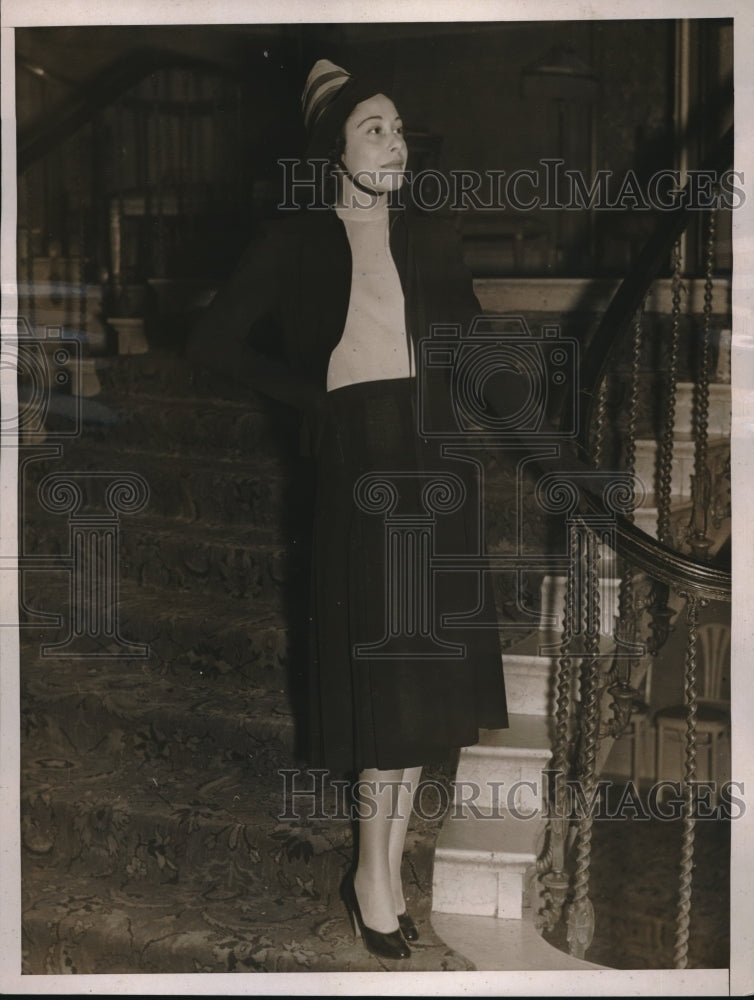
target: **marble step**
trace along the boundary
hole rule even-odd
[[[564,613],[567,579],[565,575],[548,575],[543,576],[540,592],[540,628],[546,630],[558,629],[562,627]],[[605,636],[613,636],[619,608],[620,577],[604,575],[615,571],[614,561],[612,557],[609,562],[603,556],[598,567],[600,578],[599,598],[600,602],[600,633]]]
[[[551,720],[545,716],[509,714],[509,728],[502,730],[481,730],[478,744],[461,749],[455,781],[455,803],[484,810],[500,808],[526,816],[541,810],[545,793],[543,774],[552,756],[552,731]]]
[[[556,684],[559,656],[558,651],[562,636],[559,632],[536,631],[531,633],[503,651],[503,668],[509,714],[543,717],[554,716],[556,709]],[[615,647],[615,641],[612,636],[602,635],[600,639],[600,654],[606,656],[612,653]],[[573,671],[571,701],[578,700],[579,692],[578,671]],[[577,647],[574,645],[574,658],[577,658]]]
[[[712,437],[729,437],[731,428],[731,383],[713,382],[709,384],[708,434]],[[678,382],[676,388],[674,428],[677,435],[691,435],[694,430],[694,418],[696,385],[691,382]]]
[[[500,918],[434,912],[430,920],[436,932],[450,945],[468,957],[479,971],[527,972],[532,971],[587,971],[608,968],[573,956],[550,945],[535,928],[531,909],[525,909],[522,919]]]
[[[674,441],[671,468],[671,495],[674,502],[682,501],[691,497],[691,486],[694,473],[696,445],[693,435],[676,433]],[[653,505],[657,478],[659,445],[657,441],[648,439],[638,439],[636,443],[635,474],[644,491],[644,504]],[[729,436],[716,436],[710,435],[708,443],[709,465],[713,480],[719,476],[730,452],[730,443]]]
[[[455,809],[445,818],[435,852],[433,883],[433,911],[520,920],[534,867],[544,843],[545,822],[540,813],[525,819],[503,809],[480,814],[477,810],[465,807]]]
[[[555,693],[554,688],[557,660],[551,656],[540,654],[542,639],[538,632],[533,634],[503,652],[503,664],[508,710],[510,714],[521,714],[546,719],[553,714],[555,706]]]
[[[460,750],[454,789],[455,797],[452,813],[446,817],[436,850],[433,907],[440,912],[519,919],[526,901],[529,877],[542,848],[545,824],[543,813],[545,793],[543,773],[551,758],[552,733],[551,720],[545,715],[518,714],[510,712],[508,730],[482,731],[478,744]],[[529,684],[535,690],[542,674],[533,673]]]

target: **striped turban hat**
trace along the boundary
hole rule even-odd
[[[304,122],[308,137],[307,154],[310,158],[328,157],[342,127],[356,105],[378,93],[387,94],[392,85],[371,72],[355,77],[325,58],[316,62],[308,76],[301,99]]]

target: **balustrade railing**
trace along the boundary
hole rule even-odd
[[[652,384],[642,384],[641,360],[647,343],[643,301],[669,252],[670,256],[672,306],[661,409],[654,426],[652,483],[640,483],[626,510],[614,512],[615,548],[622,563],[614,653],[600,649],[599,537],[594,527],[596,516],[609,514],[604,499],[585,487],[581,500],[581,529],[586,539],[573,547],[564,605],[562,645],[558,666],[556,722],[548,842],[538,865],[543,904],[538,919],[542,929],[551,931],[565,913],[570,951],[583,958],[594,934],[594,911],[589,899],[589,873],[597,762],[606,756],[601,744],[619,737],[630,722],[644,673],[667,639],[674,616],[679,629],[685,602],[684,707],[686,729],[682,782],[683,813],[674,965],[684,969],[689,961],[689,936],[696,815],[697,747],[697,642],[700,610],[711,600],[730,601],[730,573],[720,556],[720,538],[709,537],[713,521],[725,533],[725,509],[713,492],[710,464],[713,445],[722,454],[730,447],[724,436],[714,443],[710,437],[710,390],[715,334],[713,294],[717,208],[707,210],[704,262],[704,300],[701,322],[691,326],[697,338],[682,335],[684,280],[680,235],[690,216],[679,209],[652,240],[633,275],[621,287],[585,355],[581,371],[585,420],[581,427],[580,454],[582,461],[604,471],[620,456],[619,475],[637,479],[637,447],[642,404],[655,394]],[[610,365],[627,339],[630,355],[627,419],[619,420],[627,394],[615,393]],[[565,796],[566,779],[576,776],[581,792],[576,806]],[[637,519],[643,492],[654,505],[652,521]],[[583,648],[574,651],[574,637],[579,619],[588,622]],[[688,425],[679,433],[679,392],[683,393]],[[607,442],[607,426],[620,425],[624,440]],[[727,167],[731,149],[727,136],[717,163]],[[573,672],[579,671],[580,702],[573,701]],[[679,380],[682,368],[693,375],[693,388]],[[728,316],[721,318],[720,328],[730,328]],[[574,844],[576,856],[568,862],[568,849]],[[693,476],[688,467],[689,451],[693,454]]]

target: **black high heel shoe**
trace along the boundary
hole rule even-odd
[[[405,912],[397,915],[400,930],[405,940],[410,943],[419,940],[419,933],[413,920],[407,912]]]
[[[410,957],[411,951],[405,941],[400,929],[387,933],[379,932],[370,928],[364,924],[356,894],[353,879],[353,874],[349,873],[344,880],[341,889],[342,898],[350,917],[354,933],[361,936],[368,951],[376,956],[391,959],[404,959]]]

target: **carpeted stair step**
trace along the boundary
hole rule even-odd
[[[283,454],[296,455],[298,447],[298,417],[292,409],[269,404],[255,397],[243,401],[218,399],[166,398],[162,396],[128,395],[121,393],[96,396],[96,402],[86,399],[81,401],[81,417],[83,433],[88,442],[106,442],[115,447],[150,449],[199,459],[202,455],[251,457]]]
[[[45,475],[56,474],[71,480],[82,492],[82,510],[110,511],[103,497],[109,483],[128,475],[141,477],[149,496],[142,512],[122,515],[123,530],[138,530],[139,516],[161,516],[185,522],[221,525],[250,525],[288,532],[302,516],[311,517],[310,475],[299,464],[287,465],[280,460],[260,458],[243,462],[232,458],[208,457],[195,461],[167,453],[121,448],[115,450],[104,444],[87,443],[66,446],[60,456],[40,457],[33,451],[21,456],[20,480],[22,517],[43,513],[46,518],[67,521],[66,512],[53,513],[40,509],[39,486]]]
[[[347,853],[350,825],[348,805],[338,801],[332,782],[323,783],[321,794],[314,796],[296,794],[314,787],[307,773],[294,782],[278,772],[292,769],[289,757],[279,743],[250,744],[246,753],[222,747],[214,739],[191,736],[179,727],[177,717],[163,733],[146,723],[128,739],[118,729],[92,746],[79,729],[73,733],[82,739],[80,747],[68,739],[69,734],[49,720],[27,739],[23,760],[24,786],[22,825],[24,845],[30,855],[43,857],[58,868],[96,878],[128,872],[129,866],[143,869],[151,857],[159,869],[179,880],[205,865],[209,871],[225,864],[230,879],[233,864],[269,876],[283,854],[313,858],[335,849]]]
[[[272,735],[261,739],[263,711],[257,705],[260,725],[252,739],[242,739],[242,705],[231,723],[232,706],[226,697],[226,735],[214,715],[163,687],[173,698],[173,719],[158,729],[159,708],[144,709],[144,703],[155,700],[156,686],[152,681],[137,688],[133,677],[133,704],[124,708],[125,684],[112,683],[122,699],[98,700],[92,681],[75,714],[64,696],[45,714],[35,707],[25,711],[22,807],[25,969],[31,973],[366,970],[392,967],[371,957],[351,938],[337,891],[352,854],[350,809],[342,788],[325,781],[317,798],[290,794],[302,785],[285,784],[279,770],[292,767],[286,748]],[[425,814],[413,817],[409,836],[410,858],[404,873],[409,904],[419,923],[422,939],[404,970],[469,968],[469,964],[442,944],[429,927],[432,852],[439,827],[437,809],[430,812],[425,796]],[[82,684],[82,677],[60,675],[59,687]],[[433,790],[448,775],[435,774]],[[108,715],[121,725],[109,729]]]
[[[371,957],[351,937],[337,890],[350,861],[350,820],[279,820],[275,814],[264,815],[258,775],[246,775],[247,785],[237,784],[233,768],[225,761],[221,778],[198,783],[190,798],[169,799],[171,789],[154,785],[151,808],[148,789],[134,791],[121,771],[89,784],[73,780],[59,791],[38,793],[49,805],[51,824],[46,838],[33,812],[26,811],[23,875],[29,904],[24,912],[25,971],[32,973],[289,971],[391,968]],[[409,904],[418,921],[423,939],[410,962],[399,965],[402,970],[469,968],[469,964],[441,943],[428,924],[431,857],[437,826],[419,822],[410,833],[412,864],[406,880]],[[175,779],[177,788],[190,789],[191,778],[203,778],[207,771]],[[116,776],[120,794],[107,791]],[[268,808],[279,809],[274,794]],[[217,801],[224,796],[231,809]]]
[[[99,752],[140,760],[164,756],[165,733],[181,732],[181,740],[171,745],[170,756],[181,755],[178,763],[191,761],[200,748],[221,749],[244,759],[253,757],[257,747],[270,745],[284,750],[293,761],[294,741],[294,716],[281,674],[267,678],[267,683],[253,683],[236,674],[210,670],[201,659],[187,662],[182,672],[170,670],[153,659],[147,661],[131,660],[94,661],[41,658],[25,647],[21,680],[24,732],[29,739],[44,741],[66,760],[65,747],[78,747],[82,753]]]
[[[353,936],[336,889],[347,866],[341,856],[326,882],[316,880],[302,862],[303,875],[286,859],[277,878],[247,875],[240,883],[224,867],[192,873],[186,881],[174,881],[172,871],[161,871],[158,878],[145,877],[137,862],[128,873],[92,880],[39,864],[35,888],[23,915],[24,971],[29,974],[295,972],[470,971],[474,965],[439,939],[430,925],[428,877],[434,840],[432,835],[413,845],[416,883],[408,888],[407,897],[421,935],[407,962],[374,958]]]
[[[241,525],[234,529],[212,525],[199,526],[165,518],[151,517],[145,513],[138,518],[138,531],[130,520],[124,519],[117,539],[121,579],[130,580],[143,587],[164,589],[165,593],[200,591],[219,600],[230,598],[236,600],[277,599],[282,605],[290,587],[300,581],[308,563],[309,545],[303,535],[286,539],[278,532]],[[26,516],[23,526],[23,551],[27,553],[70,556],[69,525],[64,517],[38,513]]]
[[[122,395],[132,398],[143,396],[173,400],[178,399],[216,402],[220,400],[245,402],[254,407],[262,408],[268,405],[267,398],[244,385],[214,374],[205,369],[194,366],[178,355],[152,349],[147,353],[99,359],[97,368],[102,400]]]
[[[306,634],[305,610],[292,605],[289,612],[296,627],[292,630],[287,626],[280,604],[273,599],[254,598],[247,602],[210,599],[198,592],[170,593],[140,588],[128,582],[121,584],[117,605],[117,632],[85,630],[77,636],[72,619],[79,611],[72,603],[65,572],[26,574],[21,635],[26,649],[33,655],[74,658],[100,659],[116,656],[142,658],[142,652],[162,669],[184,676],[193,674],[199,667],[213,677],[232,673],[238,681],[269,683],[285,674],[295,649],[302,658]],[[41,624],[34,612],[61,616],[60,625]],[[75,642],[64,650],[50,648],[72,637]],[[128,651],[133,644],[146,645],[146,650]]]

